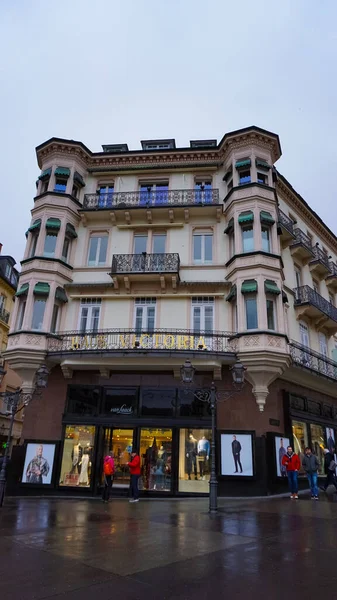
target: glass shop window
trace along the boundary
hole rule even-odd
[[[324,430],[322,426],[315,424],[310,424],[311,441],[311,445],[312,451],[317,457],[319,461],[320,465],[318,472],[320,475],[324,475],[324,453],[323,451],[325,447]]]
[[[138,398],[138,388],[105,388],[104,392],[103,407],[103,413],[106,414],[126,416],[131,416],[137,414]]]
[[[139,489],[158,491],[161,492],[171,492],[172,452],[172,429],[142,428],[140,438],[141,477],[139,483]]]
[[[67,425],[66,427],[59,485],[61,486],[89,488],[92,482],[95,435],[96,428],[92,426],[82,425],[77,426]]]
[[[178,488],[179,492],[204,493],[209,493],[211,442],[212,437],[210,429],[180,429],[179,436],[179,481]]]
[[[174,414],[176,403],[176,389],[162,389],[146,389],[142,390],[141,401],[141,416],[174,416]]]
[[[67,413],[74,414],[81,416],[88,415],[97,415],[99,410],[100,391],[98,387],[90,386],[86,387],[82,386],[68,386]]]

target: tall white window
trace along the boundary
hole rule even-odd
[[[194,263],[199,264],[208,264],[212,263],[213,257],[213,233],[201,233],[195,232],[193,235],[193,259]]]
[[[106,264],[107,253],[108,239],[108,235],[91,235],[89,245],[88,262],[88,266],[102,266]]]
[[[246,320],[246,324],[247,330],[252,329],[258,329],[258,321],[257,300],[256,295],[250,294],[245,294],[245,302]]]
[[[17,318],[16,329],[19,330],[22,328],[24,316],[25,315],[26,303],[26,299],[20,299],[20,301]]]
[[[328,349],[327,340],[326,336],[322,333],[320,331],[319,336],[319,340],[320,354],[321,354],[326,357],[328,356]]]
[[[134,254],[141,254],[147,252],[147,248],[148,236],[145,232],[144,234],[136,234],[134,237]]]
[[[53,258],[55,254],[57,239],[57,234],[58,233],[51,230],[46,232],[44,248],[43,257]],[[35,248],[34,251],[35,253]]]
[[[298,267],[296,265],[294,270],[295,274],[296,288],[300,288],[302,284],[302,278],[301,269]]]
[[[300,333],[301,345],[303,346],[310,347],[309,332],[308,327],[305,322],[300,322],[299,325]]]
[[[166,233],[155,233],[153,234],[152,243],[152,252],[155,254],[162,254],[166,252]]]
[[[96,332],[99,328],[99,324],[101,305],[101,298],[85,298],[81,300],[79,328],[81,332],[92,331]]]
[[[243,252],[250,252],[254,251],[254,234],[253,225],[244,225],[246,226],[242,226],[242,242]]]
[[[35,296],[34,301],[33,307],[32,324],[31,326],[33,330],[42,330],[45,310],[46,304],[46,298],[38,297]]]
[[[192,299],[192,328],[195,333],[202,331],[213,332],[214,328],[214,297],[196,297]]]
[[[142,332],[153,332],[155,327],[156,305],[156,298],[137,298],[135,301],[135,325],[136,333],[139,334]]]
[[[262,244],[262,250],[265,252],[269,253],[270,251],[270,228],[266,226],[262,226],[261,228]]]
[[[0,312],[4,310],[5,306],[5,302],[6,298],[4,295],[0,295]]]

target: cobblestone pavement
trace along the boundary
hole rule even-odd
[[[216,600],[227,596],[230,600],[264,598],[273,600],[316,599],[326,593],[335,598],[337,579],[337,550],[336,546],[337,516],[337,503],[324,498],[316,503],[306,496],[297,501],[281,498],[250,500],[220,500],[220,513],[213,517],[208,516],[206,499],[170,500],[144,500],[131,505],[126,500],[114,499],[107,506],[98,500],[33,498],[27,499],[8,499],[0,514],[0,600],[82,600],[102,598],[106,600]]]

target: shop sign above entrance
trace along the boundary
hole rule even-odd
[[[125,414],[123,415],[133,414],[133,407],[125,404],[124,404],[119,407],[115,407],[111,408],[110,412],[114,414]]]

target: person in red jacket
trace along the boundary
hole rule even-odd
[[[140,458],[136,451],[132,450],[131,455],[131,460],[128,464],[130,472],[130,485],[131,497],[130,502],[139,502],[139,497],[138,480],[141,472],[140,467]]]
[[[300,468],[301,464],[298,455],[294,453],[292,447],[288,445],[287,449],[287,453],[283,456],[282,461],[282,465],[286,467],[290,492],[291,492],[290,499],[298,499],[298,472]]]

